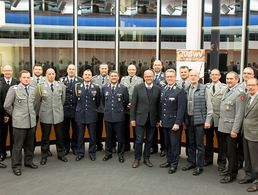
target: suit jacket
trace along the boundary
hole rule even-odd
[[[255,142],[258,142],[258,95],[256,95],[256,96],[250,105],[248,105],[249,101],[246,102],[245,112],[244,116],[243,125],[244,136],[247,140]]]
[[[18,85],[20,82],[20,81],[14,78],[12,78],[12,80],[10,84],[8,85],[5,80],[4,77],[1,77],[0,80],[1,86],[0,91],[2,100],[1,98],[1,105],[2,103],[1,108],[2,110],[1,111],[4,115],[8,115],[8,113],[4,110],[3,105],[8,91],[10,87],[14,85]]]
[[[132,80],[130,84],[130,76],[125,76],[123,77],[122,78],[120,84],[121,84],[127,87],[129,95],[129,100],[131,103],[133,91],[135,86],[140,84],[143,83],[143,79],[140,77],[136,76],[132,77]]]
[[[39,115],[40,122],[47,124],[57,124],[63,121],[64,119],[64,114],[63,107],[65,100],[65,95],[66,91],[65,87],[63,83],[59,81],[55,81],[53,82],[54,86],[54,91],[52,92],[48,82],[47,81],[38,85],[38,94],[41,98],[40,97],[41,102],[40,106]]]
[[[162,88],[161,92],[160,107],[160,119],[162,122],[162,127],[168,128],[172,128],[174,124],[176,124],[181,125],[184,119],[184,116],[187,102],[185,92],[184,90],[176,86],[176,83],[171,89],[166,86]]]
[[[218,130],[221,132],[230,134],[232,130],[236,133],[239,133],[242,127],[242,123],[243,121],[245,108],[246,96],[243,90],[237,86],[233,87],[229,92],[226,91],[223,95],[222,100],[221,98],[220,112],[219,125]]]
[[[152,95],[149,100],[147,93],[147,90],[145,86],[145,82],[135,87],[134,90],[132,98],[131,108],[130,113],[130,120],[132,121],[136,120],[136,125],[144,126],[145,125],[149,114],[151,126],[155,126],[158,121],[159,123],[159,106],[161,90],[159,86],[153,85],[152,91]]]
[[[107,84],[109,85],[105,85],[102,89],[102,101],[104,108],[104,120],[108,122],[123,122],[124,120],[124,112],[129,102],[129,96],[127,88],[123,85],[121,84],[117,84],[117,85],[113,93],[112,94],[111,84]]]
[[[219,82],[216,85],[216,90],[214,94],[213,91],[213,84],[211,83],[206,84],[207,88],[207,92],[208,92],[210,97],[211,97],[212,108],[213,108],[212,120],[214,127],[218,127],[218,125],[220,114],[220,108],[221,100],[227,88],[227,85],[223,83]]]
[[[28,86],[28,94],[26,93],[25,88],[21,83],[19,85],[15,85],[10,87],[8,91],[4,105],[4,107],[8,114],[12,116],[12,123],[13,127],[20,128],[31,128],[36,126],[36,116],[35,107],[38,103],[36,98],[37,88],[36,88],[32,86]]]
[[[85,86],[83,82],[76,84],[76,89],[75,87],[76,93],[76,99],[77,97],[76,106],[75,119],[77,123],[88,124],[97,122],[98,116],[97,109],[100,104],[100,97],[101,99],[100,89],[97,85],[93,84],[90,85],[89,88],[88,92],[86,92]]]

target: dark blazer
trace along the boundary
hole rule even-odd
[[[125,109],[127,106],[129,102],[129,96],[127,88],[123,85],[118,83],[113,94],[112,92],[111,85],[112,84],[108,84],[108,85],[103,86],[102,91],[102,102],[104,106],[104,120],[108,122],[123,122],[124,120],[124,115]]]
[[[12,78],[12,80],[9,86],[8,84],[7,84],[3,76],[2,78],[1,76],[0,81],[0,90],[1,96],[0,94],[1,98],[1,109],[0,107],[2,114],[3,112],[5,116],[8,115],[7,112],[4,111],[3,105],[8,91],[10,87],[14,85],[18,85],[20,82],[20,81],[14,78]]]
[[[187,101],[184,89],[179,88],[179,87],[175,85],[171,88],[166,87],[168,86],[163,87],[161,91],[160,110],[160,119],[162,122],[162,127],[168,128],[172,128],[174,124],[176,124],[180,125],[183,123],[184,117]]]
[[[158,121],[159,123],[159,106],[161,90],[159,86],[153,85],[151,98],[149,99],[147,94],[147,90],[145,86],[145,82],[135,87],[134,90],[132,98],[130,114],[130,120],[132,121],[136,120],[136,125],[144,126],[145,125],[148,118],[148,114],[150,114],[150,120],[151,126],[155,126]]]
[[[81,83],[76,84],[76,92],[77,102],[75,115],[75,119],[77,123],[86,124],[94,123],[97,122],[98,116],[97,109],[100,104],[100,99],[101,95],[100,93],[100,89],[97,85],[93,84],[90,85],[88,92],[86,92],[84,83],[83,82]]]

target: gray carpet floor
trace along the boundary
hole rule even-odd
[[[6,159],[4,163],[9,167],[5,169],[0,169],[0,195],[79,195],[83,194],[92,195],[181,195],[242,195],[247,194],[246,189],[250,184],[239,184],[235,182],[228,184],[220,184],[218,179],[222,178],[218,174],[216,165],[205,167],[204,172],[198,176],[193,176],[191,171],[184,172],[180,170],[186,163],[186,159],[183,148],[177,173],[171,175],[167,173],[168,169],[163,169],[159,168],[159,164],[165,161],[165,158],[160,157],[158,153],[151,156],[151,161],[155,166],[151,168],[147,168],[142,162],[139,168],[136,169],[130,168],[134,158],[133,151],[127,152],[125,154],[126,161],[122,164],[118,162],[117,156],[113,154],[113,158],[106,162],[102,161],[104,155],[103,151],[98,152],[96,161],[92,162],[87,156],[79,162],[75,162],[75,157],[72,153],[67,156],[69,162],[65,163],[60,161],[56,158],[55,146],[51,146],[51,150],[54,156],[48,158],[47,164],[43,166],[39,165],[40,159],[40,149],[38,146],[36,149],[34,161],[40,167],[34,170],[24,167],[22,169],[22,176],[17,177],[12,172],[10,163],[11,163],[10,157]],[[244,170],[239,170],[238,179],[244,177]]]

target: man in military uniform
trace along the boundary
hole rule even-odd
[[[224,178],[220,179],[220,183],[227,183],[231,182],[235,180],[238,172],[237,148],[237,137],[239,134],[241,129],[244,116],[244,113],[246,97],[245,93],[238,85],[239,78],[236,72],[230,71],[232,72],[227,73],[226,78],[227,89],[224,94],[221,100],[220,111],[219,125],[218,129],[221,133],[222,137],[222,145],[223,143],[222,149],[226,149],[227,156],[228,162],[228,170],[225,174]]]
[[[33,163],[34,149],[34,135],[35,131],[36,121],[35,105],[38,103],[36,99],[37,88],[29,85],[30,79],[30,73],[23,69],[20,73],[20,79],[21,83],[19,85],[15,85],[10,88],[7,94],[5,102],[4,107],[8,114],[12,116],[14,143],[12,153],[12,165],[13,173],[18,176],[22,174],[21,170],[22,160],[22,148],[24,148],[24,166],[35,169],[39,167]]]
[[[9,129],[10,141],[10,151],[12,151],[13,139],[13,133],[12,121],[12,117],[3,109],[3,105],[6,98],[7,93],[10,87],[14,85],[18,85],[19,83],[19,81],[15,78],[13,78],[13,70],[11,66],[9,65],[4,65],[2,69],[3,77],[0,78],[1,86],[0,91],[2,100],[1,101],[2,105],[1,106],[1,112],[3,113],[4,117],[0,119],[0,161],[6,160],[5,159],[7,154],[6,151],[6,143],[8,132]]]
[[[213,153],[214,155],[213,147],[214,131],[215,131],[217,139],[218,147],[218,157],[217,161],[218,165],[218,170],[220,171],[224,171],[226,164],[226,156],[225,149],[222,150],[222,145],[221,134],[218,130],[218,125],[220,110],[220,105],[222,97],[227,88],[226,84],[221,83],[220,81],[221,75],[219,70],[217,69],[213,69],[210,74],[211,83],[206,84],[208,91],[209,94],[211,98],[212,108],[213,106],[212,123],[211,128],[205,130],[206,136],[205,158],[204,166],[209,166],[207,165],[213,164]]]
[[[129,100],[129,96],[127,88],[124,85],[118,84],[119,79],[119,75],[117,71],[111,71],[109,75],[110,77],[110,84],[105,85],[102,89],[102,101],[104,108],[104,117],[106,128],[106,142],[105,155],[102,161],[106,161],[112,158],[112,150],[114,135],[114,131],[116,135],[118,143],[118,147],[117,151],[120,164],[124,162],[124,144],[125,140],[124,133],[125,135],[124,128],[124,109],[128,106]]]
[[[46,82],[38,84],[38,95],[40,95],[41,103],[40,105],[39,118],[41,125],[42,131],[41,154],[42,158],[40,164],[45,165],[46,164],[48,155],[47,154],[50,142],[49,138],[52,125],[54,126],[56,137],[56,144],[58,159],[64,162],[68,161],[65,155],[65,149],[63,143],[63,126],[64,114],[63,107],[65,100],[65,87],[63,83],[59,81],[55,81],[55,77],[56,75],[54,69],[50,68],[46,71]]]
[[[127,69],[128,73],[128,76],[126,76],[122,77],[120,84],[121,84],[127,87],[129,95],[129,102],[126,113],[125,114],[125,151],[129,151],[130,149],[130,108],[132,97],[133,91],[135,86],[141,83],[143,83],[143,79],[140,77],[136,76],[136,67],[134,64],[130,64]],[[132,133],[136,134],[134,132]],[[135,134],[134,136],[135,139]]]
[[[185,122],[187,126],[189,146],[188,147],[188,162],[186,166],[181,169],[185,171],[195,168],[192,174],[195,176],[200,175],[203,171],[205,154],[204,141],[204,129],[210,128],[210,125],[212,117],[212,106],[209,94],[207,90],[205,85],[198,83],[199,79],[199,73],[195,70],[191,70],[189,74],[189,79],[191,83],[187,91],[187,111],[186,118]]]
[[[108,69],[108,65],[103,63],[99,65],[99,70],[100,74],[93,77],[92,82],[92,83],[97,85],[101,88],[99,89],[102,90],[102,87],[107,84],[109,83]],[[98,109],[98,119],[97,126],[96,137],[97,151],[103,150],[102,138],[103,126],[103,122],[104,112],[102,103],[101,103]]]
[[[160,102],[161,106],[160,119],[160,125],[162,128],[165,136],[166,154],[167,161],[159,166],[162,168],[170,167],[168,173],[171,174],[175,173],[178,165],[179,158],[179,154],[181,138],[181,132],[180,125],[182,124],[184,117],[186,105],[186,98],[185,91],[177,86],[175,82],[176,80],[176,73],[174,69],[169,69],[165,72],[165,76],[167,85],[161,89],[161,97]]]
[[[92,161],[95,161],[96,157],[96,128],[98,113],[97,114],[97,109],[100,103],[100,98],[101,96],[99,87],[91,82],[92,80],[92,73],[90,69],[84,71],[83,76],[83,82],[79,83],[76,84],[75,90],[77,101],[75,116],[75,118],[77,125],[78,130],[77,147],[77,154],[76,161],[79,161],[84,157],[85,153],[85,147],[84,140],[85,128],[87,127],[89,131],[90,138],[89,149],[89,156]]]
[[[154,80],[154,84],[160,87],[161,87],[166,85],[165,76],[164,72],[162,72],[163,66],[161,61],[160,60],[156,60],[153,62]],[[160,156],[165,156],[165,147],[164,134],[160,127],[155,127],[155,131],[154,132],[152,146],[151,150],[151,154],[153,154],[158,152],[158,130],[159,132],[160,138],[160,142],[161,148],[160,149],[161,151]]]
[[[63,82],[66,87],[66,97],[64,105],[64,120],[63,124],[64,136],[64,142],[65,152],[66,156],[69,152],[71,147],[73,154],[76,154],[76,150],[77,146],[76,147],[77,139],[77,128],[75,120],[76,97],[75,94],[75,85],[82,82],[82,79],[76,76],[76,68],[74,64],[70,64],[67,68],[67,76],[62,78],[61,77],[61,82]],[[72,128],[72,139],[70,142],[70,125]]]

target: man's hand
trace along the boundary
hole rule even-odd
[[[4,123],[7,123],[9,121],[9,117],[7,116],[5,116],[4,119]]]
[[[132,127],[136,127],[136,121],[134,120],[130,122]]]
[[[178,131],[179,129],[179,125],[178,124],[174,124],[172,128],[172,131]]]
[[[236,133],[233,131],[231,131],[231,138],[235,138],[233,139],[237,138],[237,133]]]
[[[204,125],[204,129],[209,129],[211,127],[210,123],[205,123]]]

